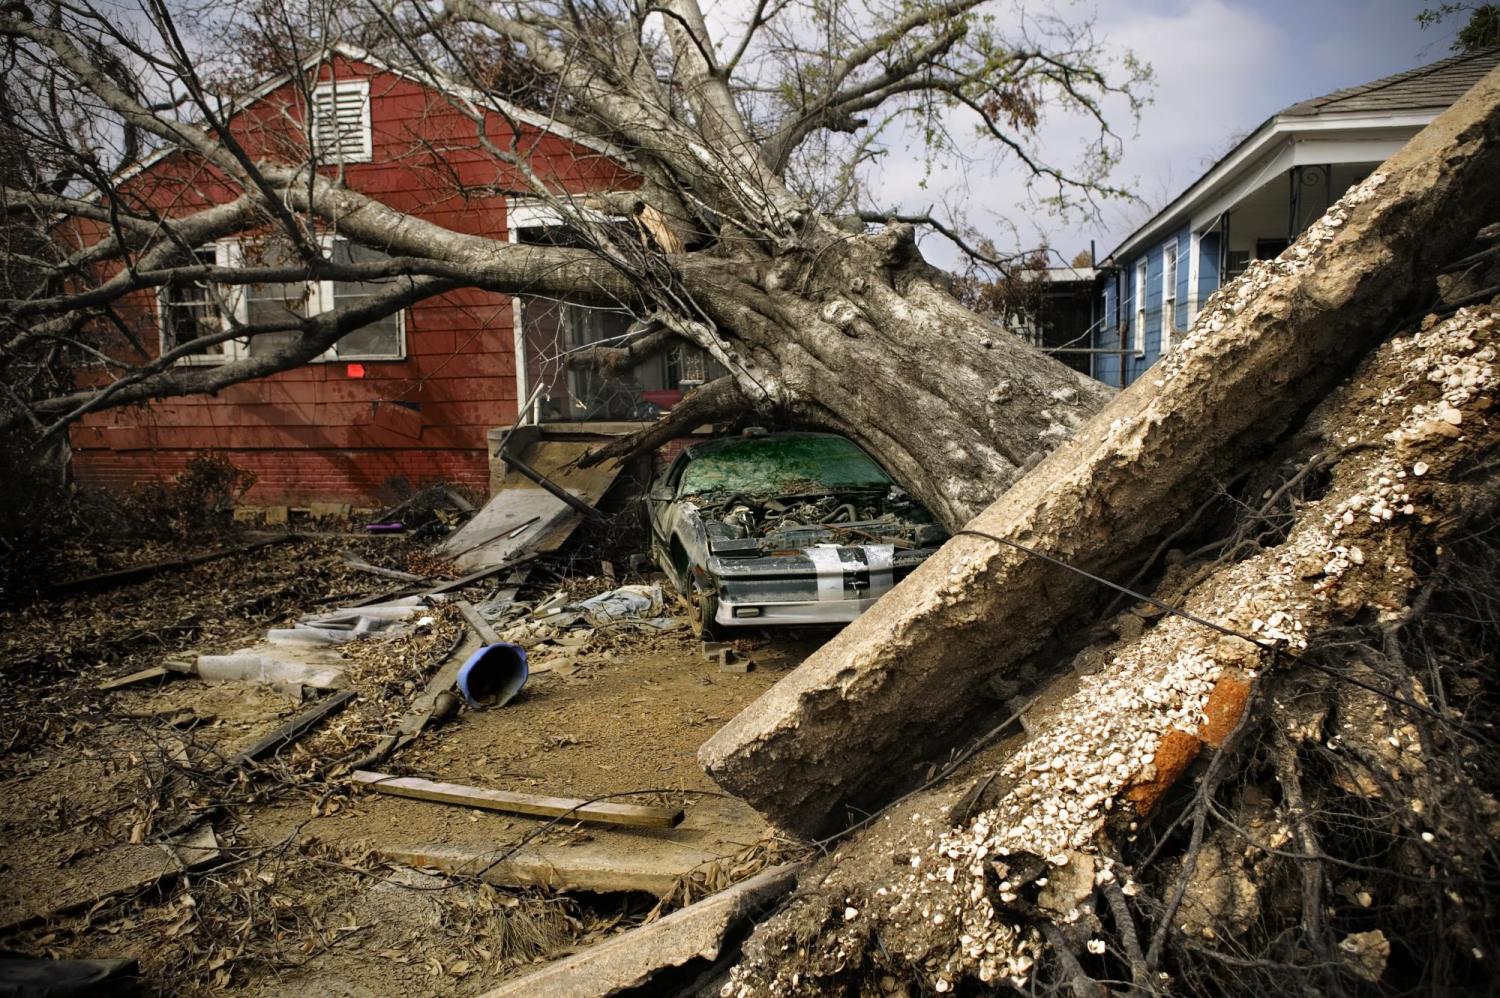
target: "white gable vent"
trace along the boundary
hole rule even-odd
[[[345,80],[319,84],[313,91],[313,144],[317,153],[324,161],[347,163],[371,161],[372,153],[369,86],[366,80]]]

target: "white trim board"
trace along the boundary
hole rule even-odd
[[[1205,232],[1212,228],[1222,215],[1273,179],[1296,167],[1359,164],[1379,164],[1402,147],[1411,136],[1379,139],[1306,139],[1291,137],[1252,175],[1248,172],[1222,193],[1194,211],[1191,221],[1192,231]]]
[[[1186,327],[1191,330],[1199,309],[1200,295],[1199,284],[1201,276],[1201,233],[1195,230],[1190,230],[1189,238],[1187,314]]]
[[[1447,107],[1436,107],[1432,109],[1389,114],[1351,113],[1310,116],[1276,116],[1268,120],[1156,215],[1124,239],[1106,258],[1106,263],[1116,263],[1158,240],[1163,230],[1180,225],[1185,216],[1191,216],[1195,222],[1213,215],[1202,207],[1211,198],[1220,201],[1216,194],[1222,187],[1283,152],[1282,145],[1293,137],[1312,136],[1357,141],[1378,140],[1384,136],[1396,142],[1396,149]],[[1323,159],[1315,161],[1320,165],[1345,161]],[[1258,172],[1271,176],[1263,166]],[[1362,157],[1350,162],[1366,162]]]

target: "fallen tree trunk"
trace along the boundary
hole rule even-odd
[[[834,995],[954,991],[968,978],[1038,993],[1209,994],[1477,993],[1491,988],[1500,928],[1491,883],[1500,855],[1500,744],[1491,733],[1500,584],[1500,424],[1492,413],[1500,383],[1500,303],[1470,309],[1387,342],[1306,423],[1279,475],[1291,488],[1266,488],[1264,507],[1245,505],[1199,566],[1181,561],[1155,595],[1186,612],[1165,614],[1140,635],[1085,656],[1097,672],[1055,681],[1032,718],[1033,739],[999,762],[967,815],[949,812],[963,787],[950,785],[910,798],[804,876],[794,901],[753,936],[727,994]]]
[[[1119,397],[968,526],[968,531],[1023,543],[1052,562],[978,536],[958,536],[867,613],[716,733],[700,750],[700,760],[719,783],[789,830],[814,834],[844,822],[844,804],[869,811],[914,779],[914,767],[956,744],[992,711],[983,694],[988,684],[1057,654],[1055,639],[1089,623],[1097,587],[1061,563],[1109,577],[1128,578],[1146,551],[1224,481],[1270,450],[1289,428],[1405,316],[1430,298],[1436,274],[1500,208],[1500,72],[1494,72],[1328,212],[1274,263],[1259,265],[1210,300],[1185,341],[1150,374]]]

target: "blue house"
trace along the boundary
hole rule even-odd
[[[1431,65],[1295,104],[1272,116],[1098,264],[1102,315],[1090,333],[1091,374],[1105,383],[1122,387],[1133,382],[1184,336],[1202,303],[1219,287],[1245,270],[1251,260],[1276,258],[1297,235],[1500,62],[1500,47],[1449,58]]]

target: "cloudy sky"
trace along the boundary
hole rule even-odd
[[[972,222],[999,236],[1013,221],[1019,238],[1034,244],[1044,239],[1069,259],[1095,239],[1101,258],[1153,212],[1197,178],[1214,159],[1276,111],[1292,103],[1447,57],[1458,23],[1424,31],[1414,22],[1423,0],[1120,0],[1110,3],[1072,5],[1073,14],[1097,13],[1097,35],[1111,47],[1132,49],[1155,69],[1153,103],[1144,110],[1137,128],[1131,128],[1128,114],[1117,114],[1125,142],[1123,161],[1115,176],[1147,203],[1109,205],[1099,221],[1062,220],[1024,205],[1024,186],[1015,171],[987,166],[938,174],[922,190],[918,151],[893,150],[882,165],[877,185],[884,198],[914,209],[935,203],[965,204]],[[1076,146],[1080,123],[1063,119],[1044,123],[1039,139],[1051,149]],[[951,251],[930,237],[923,249],[935,262],[950,263]]]

